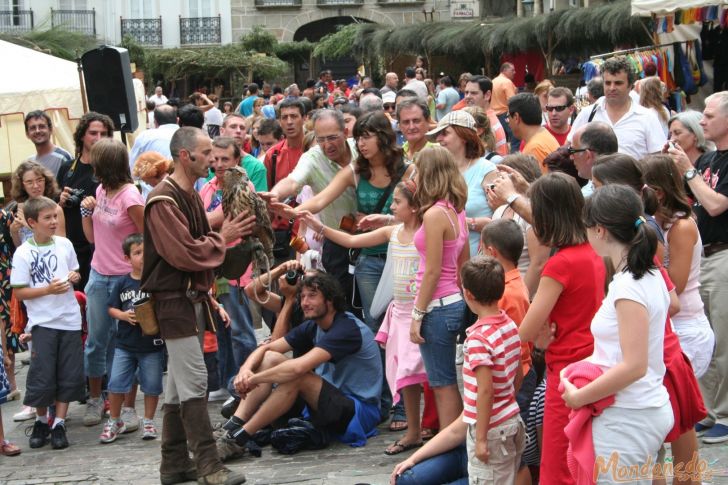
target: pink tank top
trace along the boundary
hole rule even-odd
[[[458,293],[461,291],[457,284],[458,259],[464,246],[468,240],[468,232],[465,221],[465,211],[457,212],[457,228],[448,209],[456,210],[450,202],[441,200],[434,205],[441,208],[445,213],[457,236],[454,240],[443,240],[443,246],[441,268],[441,273],[432,298],[440,298]],[[426,262],[425,253],[426,249],[424,224],[415,232],[414,243],[420,256],[420,261],[416,279],[417,292],[419,291],[425,270]]]

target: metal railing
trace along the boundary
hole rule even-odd
[[[386,6],[389,5],[403,5],[424,4],[426,0],[377,0],[377,4]]]
[[[300,8],[302,5],[302,0],[255,0],[255,8]]]
[[[180,45],[200,45],[221,44],[221,18],[219,14],[217,17],[195,17],[185,18],[180,16],[179,20],[180,36]]]
[[[96,36],[95,15],[95,9],[89,10],[58,10],[51,8],[51,24],[53,28],[58,27],[71,31],[82,33],[94,37]]]
[[[363,0],[316,0],[317,6],[322,7],[333,7],[342,6],[357,5],[361,5],[364,3]]]
[[[127,19],[122,17],[120,21],[121,23],[121,34],[122,38],[127,34],[134,38],[139,44],[154,47],[162,47],[162,24],[161,15],[157,18]]]
[[[0,10],[0,32],[29,32],[33,30],[34,26],[34,17],[32,9],[30,10],[20,10],[15,9],[11,10]]]

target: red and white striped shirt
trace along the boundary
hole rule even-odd
[[[497,426],[518,413],[519,409],[515,398],[514,381],[520,361],[521,344],[516,324],[502,310],[498,315],[482,318],[466,331],[467,337],[464,344],[464,361],[463,370],[464,392],[464,423],[475,424],[477,419],[477,398],[478,388],[475,371],[480,366],[490,367],[492,372],[493,404],[490,419],[489,428]]]

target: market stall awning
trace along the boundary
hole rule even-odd
[[[664,14],[674,12],[675,10],[720,5],[728,5],[728,0],[631,0],[631,7],[632,15],[649,16],[653,14]]]

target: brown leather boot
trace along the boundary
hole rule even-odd
[[[188,446],[193,455],[193,459],[197,470],[198,477],[202,477],[216,473],[224,468],[219,458],[215,441],[213,436],[212,429],[207,408],[207,402],[205,397],[192,399],[181,403],[181,416],[187,438]]]
[[[162,453],[160,468],[160,480],[163,485],[172,485],[197,479],[196,468],[190,459],[187,444],[187,438],[185,433],[180,411],[180,405],[164,404],[162,408],[163,412],[162,437],[161,449]]]

